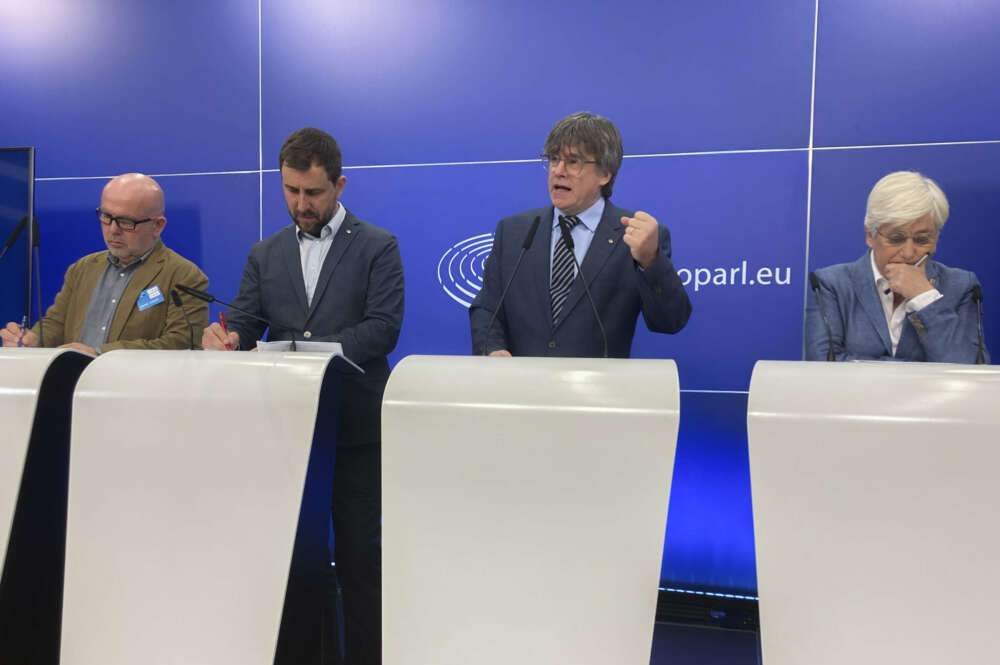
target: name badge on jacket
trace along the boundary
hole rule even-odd
[[[164,302],[164,298],[158,286],[155,285],[141,292],[137,301],[137,307],[139,311],[142,311],[149,308]]]

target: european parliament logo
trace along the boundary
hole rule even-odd
[[[467,238],[450,247],[438,261],[437,274],[440,285],[448,296],[463,306],[468,308],[482,286],[486,260],[492,248],[494,234],[488,233]]]
[[[492,248],[493,238],[491,232],[466,238],[449,248],[440,258],[437,268],[438,281],[447,295],[467,309],[482,287],[486,260]],[[684,287],[693,287],[694,292],[714,287],[729,287],[754,288],[791,285],[791,267],[778,265],[755,267],[746,259],[736,259],[740,263],[712,267],[678,268],[677,273]]]

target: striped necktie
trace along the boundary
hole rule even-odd
[[[575,277],[575,269],[572,250],[567,246],[561,231],[553,253],[550,291],[551,301],[553,326],[559,322],[561,313]],[[581,220],[575,216],[559,217],[565,221],[567,228],[571,231]]]

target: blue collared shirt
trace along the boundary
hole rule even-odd
[[[329,252],[334,237],[346,217],[346,208],[339,202],[337,211],[331,219],[322,229],[318,238],[297,229],[297,235],[299,246],[302,271],[308,303],[310,307],[322,267]]]
[[[574,253],[578,262],[582,264],[603,215],[606,199],[602,196],[591,206],[577,215],[581,222],[570,231],[574,242]],[[550,250],[550,283],[551,281],[551,270],[556,244],[561,236],[558,219],[560,215],[566,216],[564,212],[555,207],[552,226],[552,234]]]
[[[108,264],[92,292],[84,322],[79,337],[79,342],[92,347],[100,354],[100,346],[107,342],[112,321],[116,312],[123,294],[138,267],[146,261],[160,241],[158,239],[151,249],[139,258],[126,266],[121,266],[119,260],[108,251],[107,258]]]

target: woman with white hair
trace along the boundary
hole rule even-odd
[[[972,272],[943,265],[932,258],[949,211],[949,203],[937,183],[917,172],[902,171],[888,174],[876,183],[868,198],[865,220],[865,242],[871,250],[855,262],[835,265],[817,270],[810,278],[812,288],[805,321],[805,355],[807,360],[893,360],[962,363],[989,362],[989,355],[981,345],[981,328],[978,314],[979,282]]]

